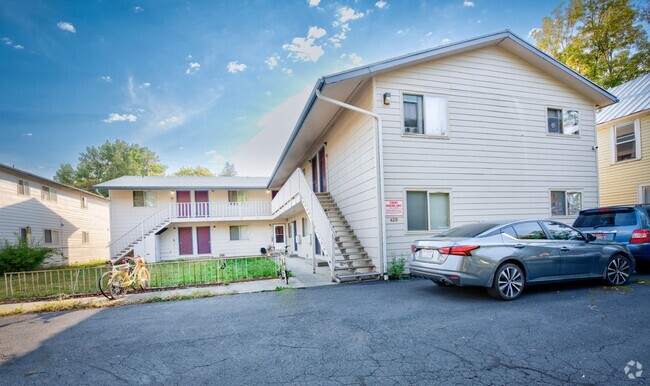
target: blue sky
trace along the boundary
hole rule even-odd
[[[218,173],[225,161],[232,161],[242,175],[269,175],[272,170],[308,94],[319,76],[411,52],[508,28],[524,38],[558,5],[553,1],[398,1],[394,0],[348,1],[308,0],[284,1],[57,1],[5,0],[0,5],[0,161],[51,178],[61,163],[76,163],[79,154],[88,146],[98,146],[106,140],[121,139],[149,147],[157,153],[171,174],[182,166],[202,165]]]

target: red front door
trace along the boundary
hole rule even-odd
[[[190,212],[191,206],[191,200],[190,191],[176,191],[177,201],[177,209],[178,217],[190,217],[191,211]]]
[[[196,228],[197,232],[197,242],[198,254],[210,254],[211,252],[210,226]]]
[[[179,255],[193,255],[193,246],[192,227],[178,227],[179,239]]]
[[[209,196],[208,191],[195,191],[195,197],[196,217],[209,217]]]

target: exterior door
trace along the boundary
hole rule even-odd
[[[317,158],[318,157],[314,156],[311,161],[312,181],[312,186],[313,192],[317,192],[319,191],[318,180],[318,169]]]
[[[209,225],[204,227],[196,227],[197,235],[197,244],[198,254],[211,254],[211,242],[210,229]]]
[[[209,195],[208,191],[195,191],[195,197],[196,217],[209,217]]]
[[[193,255],[193,244],[192,227],[178,227],[179,241],[179,255]]]
[[[293,227],[293,244],[294,252],[297,252],[298,248],[297,241],[297,220],[296,222],[294,219],[292,229]]]
[[[319,188],[320,186],[319,192],[327,192],[327,185],[326,166],[325,147],[322,147],[318,153],[319,175]]]
[[[191,198],[190,191],[176,191],[177,203],[177,213],[178,217],[191,217]]]
[[[314,232],[313,238],[314,236],[314,251],[315,255],[320,255],[322,254],[321,249],[321,247],[317,237],[315,233]]]
[[[275,224],[273,227],[273,239],[274,243],[273,244],[276,251],[279,251],[284,250],[285,246],[286,248],[285,230],[285,226],[282,224]]]

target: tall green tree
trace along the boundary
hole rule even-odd
[[[127,175],[162,175],[167,167],[161,164],[158,156],[151,150],[146,147],[142,147],[136,144],[130,144],[121,140],[116,140],[112,143],[108,140],[99,147],[92,146],[86,148],[85,152],[80,153],[79,162],[76,168],[69,164],[62,164],[56,174],[54,180],[93,192],[92,186],[96,184]],[[100,191],[104,196],[108,193]]]
[[[636,8],[630,0],[572,0],[566,5],[562,2],[552,13],[550,17],[545,17],[542,21],[542,28],[534,31],[531,35],[536,41],[538,47],[565,64],[605,88],[610,88],[633,79],[650,71],[650,44],[642,22],[648,18],[648,9]]]
[[[197,167],[182,167],[173,175],[180,176],[214,176],[214,175],[209,169],[202,167],[199,165],[195,166]]]
[[[228,162],[227,161],[222,170],[219,174],[219,176],[237,176],[237,172],[235,168],[235,165]]]

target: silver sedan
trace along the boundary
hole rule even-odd
[[[488,222],[471,224],[451,229],[434,237],[417,241],[413,244],[410,265],[410,275],[431,279],[437,285],[481,286],[486,287],[491,295],[501,300],[513,300],[519,297],[527,285],[584,279],[601,278],[611,285],[624,285],[634,270],[635,261],[626,246],[613,242],[604,241],[582,233],[562,223],[545,220],[524,220],[511,222]]]

